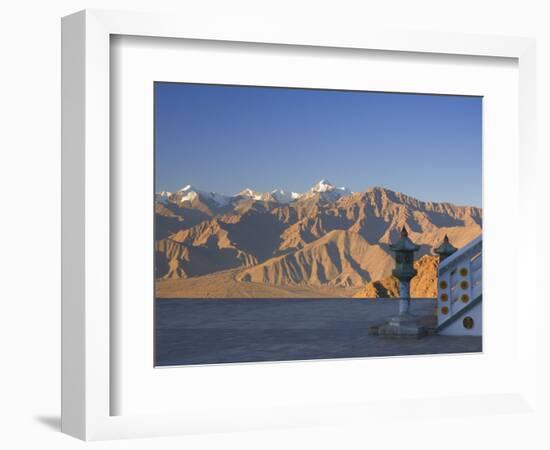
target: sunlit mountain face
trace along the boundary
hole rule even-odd
[[[421,247],[417,258],[430,254],[446,235],[457,248],[480,235],[482,227],[482,212],[480,208],[419,200],[404,194],[377,186],[362,192],[352,192],[344,187],[338,187],[323,179],[306,192],[298,193],[280,188],[264,193],[247,186],[235,194],[218,193],[188,185],[175,192],[160,192],[155,195],[156,278],[160,287],[170,286],[170,295],[202,297],[210,295],[233,296],[262,295],[267,292],[281,296],[298,291],[314,295],[328,289],[347,295],[365,287],[367,283],[389,277],[393,266],[393,257],[387,246],[398,237],[403,225],[408,229],[410,238]],[[422,267],[431,267],[431,263],[424,263]]]

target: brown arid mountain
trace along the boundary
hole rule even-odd
[[[360,286],[370,279],[376,279],[385,275],[392,266],[392,261],[384,250],[378,245],[369,244],[361,234],[347,230],[332,230],[323,236],[297,249],[282,256],[275,257],[240,272],[237,277],[238,281],[261,283],[283,286],[287,285],[336,286],[347,288]]]
[[[424,255],[413,264],[418,274],[411,281],[411,298],[432,298],[437,296],[437,277],[438,257],[431,255]],[[399,297],[399,280],[392,276],[369,282],[360,291],[352,296],[356,298],[395,298]]]
[[[339,296],[395,296],[398,288],[390,276],[394,261],[388,245],[397,239],[403,225],[408,229],[410,238],[421,247],[417,255],[418,280],[413,279],[412,292],[414,296],[434,296],[436,291],[429,280],[435,259],[429,255],[447,234],[454,247],[461,247],[481,233],[482,213],[480,208],[443,203],[425,202],[378,186],[355,194],[344,188],[337,188],[323,180],[303,195],[281,190],[263,193],[246,189],[233,196],[200,191],[188,186],[174,194],[166,193],[157,194],[155,203],[157,296],[181,297],[224,296],[248,297],[251,292],[261,297],[272,295],[283,297],[324,295]]]
[[[256,264],[257,260],[253,256],[232,247],[219,248],[206,246],[187,246],[169,239],[163,239],[155,242],[155,248],[156,258],[155,262],[156,268],[156,278],[169,279],[187,278],[199,276],[217,272],[237,267],[246,267]]]

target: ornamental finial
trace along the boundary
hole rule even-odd
[[[440,261],[440,262],[457,251],[457,248],[450,244],[449,239],[447,235],[445,235],[443,241],[440,246],[434,249],[434,252],[439,255]]]

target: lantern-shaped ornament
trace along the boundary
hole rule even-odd
[[[406,229],[403,225],[400,238],[397,242],[389,246],[392,251],[395,252],[395,260],[396,262],[394,270],[392,272],[393,276],[400,280],[400,301],[399,314],[408,314],[410,305],[410,280],[418,274],[414,266],[414,252],[419,250],[420,247],[413,243],[409,237]]]
[[[401,231],[400,239],[389,247],[395,254],[395,267],[392,273],[399,281],[400,298],[399,299],[399,310],[398,315],[390,317],[385,324],[378,328],[378,335],[382,336],[398,338],[420,338],[426,335],[427,331],[425,327],[417,321],[416,317],[409,312],[410,308],[410,282],[412,278],[416,276],[417,272],[414,266],[414,253],[421,248],[410,240],[405,226]]]
[[[450,244],[449,239],[447,235],[445,235],[444,239],[441,245],[435,249],[434,250],[435,253],[438,254],[440,263],[449,256],[456,252],[457,248]]]
[[[394,244],[390,244],[389,249],[395,252],[395,259],[396,263],[392,274],[401,281],[402,280],[408,281],[418,274],[415,268],[414,270],[414,252],[419,250],[420,247],[413,243],[409,237],[406,228],[403,226],[400,239]]]

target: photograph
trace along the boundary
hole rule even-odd
[[[154,82],[154,243],[154,366],[177,366],[482,352],[482,97],[454,95],[188,83]]]

